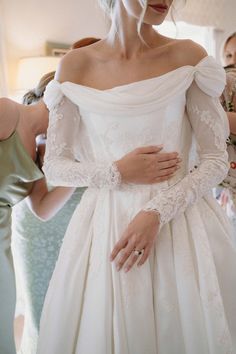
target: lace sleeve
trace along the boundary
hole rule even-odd
[[[149,211],[156,211],[160,216],[160,222],[161,226],[168,222],[179,214],[184,212],[186,208],[192,205],[209,192],[214,187],[222,181],[228,172],[228,156],[226,150],[226,141],[229,132],[228,125],[228,121],[225,113],[218,99],[209,96],[202,91],[194,82],[188,91],[187,96],[187,113],[197,142],[200,161],[198,168],[184,177],[181,181],[172,186],[160,191],[154,198],[145,205],[144,210]]]
[[[50,108],[49,119],[49,125],[47,133],[47,139],[46,150],[43,169],[48,180],[53,185],[71,187],[89,187],[115,189],[121,182],[121,177],[115,163],[108,164],[107,162],[102,163],[88,162],[80,162],[76,160],[76,148],[79,129],[80,115],[78,107],[74,104],[66,97],[64,96],[56,106]]]

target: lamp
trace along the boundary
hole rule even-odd
[[[40,57],[28,57],[20,59],[18,66],[17,81],[16,85],[18,90],[29,90],[35,87],[38,83],[43,75],[47,74],[48,72],[55,71],[58,65],[61,58],[54,56],[42,56]]]

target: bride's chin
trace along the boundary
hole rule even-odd
[[[160,25],[164,22],[165,18],[156,18],[154,19],[144,19],[143,23],[147,25],[155,26],[159,26]]]
[[[148,14],[150,13],[146,14],[144,18],[143,23],[154,26],[161,25],[165,20],[167,16],[167,14]]]

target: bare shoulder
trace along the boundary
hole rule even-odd
[[[91,60],[91,56],[90,51],[86,48],[80,48],[78,49],[74,49],[68,52],[61,60],[55,76],[56,80],[57,80],[62,83],[63,82],[67,81],[74,82],[76,83],[80,81],[80,77],[87,69]]]
[[[173,57],[175,57],[178,66],[183,66],[188,65],[195,66],[203,59],[208,55],[206,51],[202,46],[191,40],[177,40],[174,46],[172,46],[172,51]]]
[[[14,102],[14,101],[4,97],[0,99],[0,140],[2,140],[6,139],[12,134],[16,127],[19,117],[18,103]]]

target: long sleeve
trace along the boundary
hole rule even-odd
[[[144,206],[144,210],[152,210],[158,212],[160,216],[160,222],[161,226],[165,224],[181,213],[211,191],[211,189],[221,182],[228,172],[228,156],[226,150],[226,140],[229,133],[227,117],[219,102],[218,98],[212,97],[205,93],[193,82],[187,93],[187,112],[197,144],[200,162],[198,168],[184,177],[183,179],[174,185],[162,190],[151,200]]]
[[[43,169],[48,180],[53,185],[71,187],[89,187],[115,189],[120,183],[120,174],[114,163],[79,162],[76,158],[78,154],[77,148],[80,117],[79,108],[65,96],[59,96],[55,105],[51,104],[50,98],[45,95],[46,103],[50,111],[49,116],[49,124],[47,134],[46,150]]]

